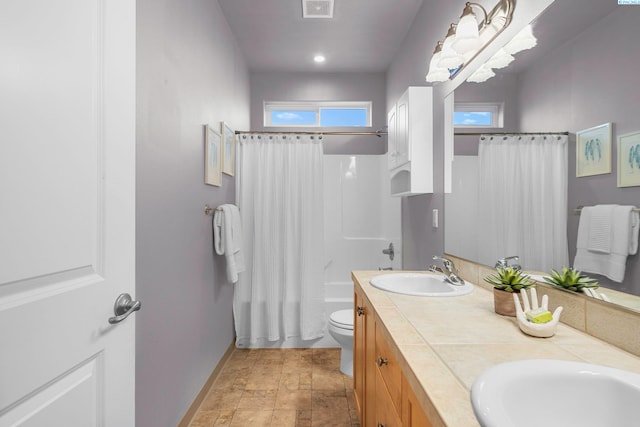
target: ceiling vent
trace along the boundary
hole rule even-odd
[[[303,18],[333,18],[334,0],[302,0],[303,12]]]

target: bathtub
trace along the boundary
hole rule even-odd
[[[389,181],[386,155],[325,155],[323,159],[324,167],[324,214],[325,276],[324,280],[326,320],[334,311],[353,308],[354,293],[351,278],[351,270],[376,270],[380,268],[399,268],[401,259],[399,251],[393,261],[381,252],[392,242],[397,249],[401,248],[400,233],[400,199],[390,197]],[[313,347],[339,347],[328,333]]]
[[[386,155],[323,155],[324,208],[324,237],[325,259],[324,265],[325,317],[327,323],[332,312],[345,309],[353,309],[354,293],[351,275],[351,270],[376,270],[380,268],[388,268],[399,269],[401,265],[400,199],[390,197],[389,180]],[[332,347],[339,347],[338,343],[332,338],[325,326],[325,334],[322,338],[311,341],[304,341],[294,338],[283,341],[263,343],[262,347],[307,347],[311,348]],[[394,261],[381,252],[388,247],[393,242],[396,252]]]

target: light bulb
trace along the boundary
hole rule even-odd
[[[451,24],[451,26],[444,41],[442,48],[440,59],[437,65],[441,68],[454,69],[463,64],[464,60],[463,56],[458,53],[452,48],[452,44],[455,39],[455,31],[456,27],[455,24]]]
[[[480,42],[478,29],[478,25],[475,14],[471,11],[468,13],[463,14],[456,28],[456,38],[452,45],[453,49],[460,54],[465,54],[469,52],[477,50],[480,46]]]
[[[427,82],[442,82],[447,80],[450,78],[450,74],[448,70],[444,68],[437,66],[440,60],[440,56],[441,52],[437,51],[433,56],[431,60],[428,73],[425,78]]]

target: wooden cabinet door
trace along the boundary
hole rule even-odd
[[[432,427],[433,425],[422,408],[413,390],[404,377],[402,379],[402,417],[403,427]]]
[[[362,426],[374,425],[375,413],[375,401],[376,397],[375,386],[375,373],[376,369],[375,360],[375,318],[368,302],[361,292],[356,288],[355,294],[354,345],[354,394],[358,411],[359,418]]]
[[[397,412],[391,397],[385,384],[385,382],[379,370],[376,370],[375,375],[376,388],[375,415],[375,422],[368,425],[379,427],[402,427],[402,422],[400,417]]]
[[[365,326],[365,361],[364,365],[365,371],[365,394],[364,398],[365,402],[365,414],[363,426],[376,425],[373,420],[375,420],[376,396],[376,382],[375,378],[377,369],[376,362],[375,335],[375,316],[370,304],[366,298],[362,298],[365,310],[364,320]]]
[[[376,362],[377,368],[383,380],[388,392],[390,398],[397,413],[401,413],[401,394],[402,372],[391,347],[384,337],[381,330],[381,325],[376,325],[375,343],[376,351]]]
[[[359,418],[363,426],[364,424],[364,404],[365,382],[365,310],[362,297],[360,293],[356,290],[354,298],[355,303],[354,316],[354,350],[353,354],[354,374],[354,392]]]

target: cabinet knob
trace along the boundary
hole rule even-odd
[[[364,307],[358,306],[356,308],[356,312],[358,316],[361,316],[365,314],[365,310]]]
[[[378,357],[376,362],[378,366],[388,365],[388,359],[380,356],[381,357]]]

